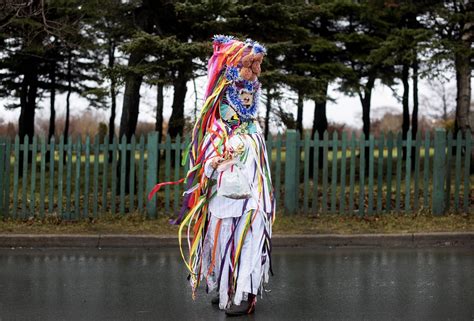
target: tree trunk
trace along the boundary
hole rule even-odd
[[[303,133],[303,126],[302,122],[303,114],[304,98],[303,94],[299,91],[298,90],[297,107],[297,122],[296,124],[297,130],[300,134],[301,136]]]
[[[328,124],[326,111],[326,107],[327,101],[325,100],[317,101],[316,99],[315,104],[314,115],[311,135],[313,138],[316,131],[317,131],[319,135],[319,138],[322,139],[325,131],[328,129]],[[328,83],[326,83],[325,88],[325,96],[327,93]]]
[[[50,93],[50,118],[48,136],[48,141],[49,143],[51,139],[55,134],[55,119],[56,115],[55,108],[56,83],[56,62],[52,62],[51,64],[50,75],[51,86]]]
[[[412,122],[412,140],[416,140],[417,133],[418,129],[418,108],[419,104],[418,97],[418,61],[415,53],[413,64],[413,73],[412,77],[413,87],[413,99]],[[415,168],[416,147],[413,146],[411,155],[412,159],[411,164],[413,171]]]
[[[140,94],[140,89],[143,77],[142,75],[129,71],[129,73],[125,78],[125,87],[121,120],[120,125],[119,140],[121,140],[124,135],[126,137],[126,141],[130,142],[131,138],[134,134],[136,130],[139,110]],[[126,152],[125,169],[125,193],[129,194],[130,172],[130,160],[131,156],[129,151]],[[130,67],[134,67],[140,64],[144,57],[144,54],[140,52],[132,52],[130,55],[128,65]],[[120,180],[121,178],[121,154],[119,154],[118,164],[116,173],[117,177],[117,190],[112,192],[114,198],[121,184]]]
[[[115,129],[116,107],[116,95],[117,97],[116,88],[117,84],[116,83],[116,77],[112,73],[110,89],[111,105],[111,114],[109,119],[108,134],[108,138],[109,144],[113,144],[113,139],[115,135]],[[108,64],[108,68],[110,69],[114,68],[115,64],[115,44],[114,40],[109,42],[108,59],[109,59]],[[112,161],[112,151],[109,152],[108,162],[111,163]]]
[[[158,135],[159,142],[163,141],[163,115],[164,101],[164,97],[163,93],[164,85],[160,82],[157,86],[157,105],[156,116],[155,131],[157,131],[159,136]],[[163,157],[159,154],[157,158],[157,177],[159,177],[160,173],[160,165],[161,157]]]
[[[163,134],[163,115],[164,101],[164,97],[163,92],[164,86],[161,82],[157,86],[157,101],[156,118],[155,129],[159,134],[159,138],[161,141]]]
[[[415,139],[417,134],[418,128],[418,109],[419,105],[418,94],[418,61],[416,57],[416,55],[413,62],[413,73],[412,77],[413,87],[413,107],[411,124],[412,130],[412,138]]]
[[[34,135],[34,126],[35,110],[38,85],[38,71],[37,62],[32,61],[31,65],[25,68],[20,95],[20,104],[21,108],[18,126],[18,132],[21,144],[24,143],[25,136],[28,136],[30,145]],[[19,168],[19,176],[21,177],[23,173],[23,152],[21,152],[18,162]],[[29,164],[32,160],[32,156],[31,152],[27,152],[28,162]]]
[[[364,87],[364,94],[359,90],[359,96],[362,106],[363,133],[364,133],[365,140],[369,140],[370,132],[370,127],[371,123],[370,119],[371,99],[371,95],[374,85],[375,81],[375,77],[369,76],[368,82]],[[365,155],[365,159],[367,160],[370,151],[369,146],[366,146],[364,150]],[[368,172],[369,162],[365,161],[366,172]]]
[[[29,137],[30,143],[34,135],[34,133],[35,101],[36,103],[38,80],[37,65],[33,62],[24,75],[22,85],[20,101],[21,108],[19,120],[18,130],[20,139],[20,143],[23,143],[25,136]]]
[[[365,136],[365,139],[368,140],[369,139],[370,131],[370,120],[371,98],[371,93],[373,89],[375,81],[375,77],[371,76],[370,75],[367,83],[364,87],[364,89],[363,94],[360,90],[359,92],[359,96],[362,106],[362,114],[363,128],[363,132]]]
[[[268,139],[269,135],[269,122],[271,107],[272,99],[270,91],[271,91],[268,87],[266,90],[266,98],[267,96],[266,105],[266,111],[265,118],[264,122],[265,126],[264,134],[266,139]]]
[[[324,133],[328,128],[328,124],[326,110],[327,100],[326,99],[322,100],[315,100],[315,105],[313,123],[311,135],[312,139],[317,131],[318,137],[321,141],[324,137]],[[318,166],[321,169],[323,166],[323,147],[320,147],[319,151]],[[327,81],[323,88],[324,97],[326,97],[329,83]],[[314,163],[313,162],[313,153],[310,154],[310,164]],[[312,174],[312,166],[310,166],[310,174]]]
[[[72,75],[71,77],[72,69],[72,54],[73,53],[69,52],[67,66],[67,79],[68,83],[66,101],[66,115],[64,133],[63,131],[64,139],[64,140],[65,145],[68,141],[69,134],[70,120],[70,98],[72,90]]]
[[[469,50],[464,53],[456,52],[455,59],[456,73],[457,95],[456,102],[455,135],[460,130],[463,136],[465,136],[467,132],[471,130],[470,125],[469,118],[470,106],[471,90],[470,81],[471,69],[469,65]]]
[[[456,81],[457,87],[456,110],[455,115],[455,135],[457,135],[458,131],[461,131],[463,137],[465,138],[467,133],[469,132],[473,133],[470,122],[470,115],[469,117],[470,110],[471,88],[470,78],[471,74],[470,59],[470,48],[465,43],[465,51],[457,51],[455,55]],[[474,173],[474,148],[471,154],[471,173]]]
[[[128,75],[125,78],[125,87],[119,135],[119,139],[125,135],[129,142],[136,129],[139,111],[140,95],[140,89],[143,77],[143,75],[129,71]],[[138,65],[144,59],[144,54],[140,52],[132,52],[129,58],[128,67],[132,68]]]
[[[403,88],[402,107],[403,111],[402,122],[402,139],[406,142],[408,132],[410,127],[409,104],[409,65],[406,63],[404,63],[402,69],[402,78]],[[406,152],[406,147],[403,147],[403,159],[406,160],[407,150]]]
[[[172,108],[172,113],[169,121],[168,128],[168,134],[172,137],[176,137],[179,133],[182,137],[185,123],[184,114],[184,102],[186,97],[188,76],[184,69],[180,69],[177,78],[173,81],[174,91],[173,101]]]

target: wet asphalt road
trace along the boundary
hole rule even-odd
[[[274,276],[271,280],[263,299],[259,298],[256,314],[236,319],[247,320],[474,320],[474,254],[472,249],[453,248],[423,249],[379,249],[343,248],[303,249],[279,248],[274,251]],[[192,301],[186,279],[186,273],[177,249],[157,249],[153,250],[133,249],[0,249],[0,321],[17,320],[225,320],[225,314],[209,304],[210,297],[203,292],[199,293],[196,301]]]

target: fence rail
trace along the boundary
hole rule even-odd
[[[304,137],[293,131],[267,139],[267,147],[279,212],[289,214],[300,212],[311,214],[337,213],[343,215],[370,215],[388,213],[413,213],[424,209],[438,216],[449,212],[468,213],[472,211],[474,194],[471,187],[474,181],[471,171],[471,156],[473,141],[469,134],[464,140],[460,134],[455,137],[443,130],[437,130],[433,133],[420,134],[412,141],[410,132],[406,140],[402,140],[401,133],[382,135],[376,139],[372,136],[367,139],[343,133],[341,137],[325,133],[323,139]],[[145,196],[157,182],[177,180],[185,175],[187,167],[180,167],[180,156],[190,139],[178,137],[172,142],[169,136],[160,143],[156,132],[146,136],[134,137],[128,143],[124,137],[119,141],[116,136],[112,144],[100,142],[99,137],[86,137],[85,141],[60,138],[59,142],[36,137],[30,142],[27,136],[22,144],[17,136],[14,141],[0,138],[0,216],[24,219],[34,215],[41,217],[55,215],[67,220],[101,216],[105,214],[122,214],[137,212],[154,219],[159,215],[176,213],[181,204],[182,185],[166,186],[149,202]]]

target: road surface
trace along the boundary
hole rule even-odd
[[[274,250],[273,261],[275,276],[271,278],[263,298],[258,298],[256,314],[242,319],[257,320],[474,320],[474,254],[471,248],[454,248],[387,249],[377,248],[322,248],[316,249],[278,248]],[[201,291],[193,302],[186,279],[187,275],[177,249],[0,249],[0,321],[19,320],[225,320],[225,314],[209,304],[210,296]]]

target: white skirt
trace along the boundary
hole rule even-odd
[[[271,223],[264,219],[266,214],[262,211],[249,210],[239,217],[219,218],[211,215],[210,221],[203,248],[202,275],[206,280],[209,291],[217,290],[220,298],[219,308],[224,309],[232,302],[236,305],[240,305],[242,300],[250,293],[256,295],[263,292],[263,284],[268,282],[270,265],[269,253],[265,248],[265,227],[271,234]],[[238,245],[243,233],[247,234],[243,239],[239,258],[233,271],[233,261],[238,254]],[[248,222],[253,220],[246,233]]]

